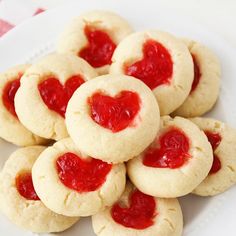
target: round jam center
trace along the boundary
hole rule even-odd
[[[38,89],[40,93],[42,99],[49,109],[54,111],[61,115],[63,117],[65,117],[65,114],[68,102],[75,91],[76,89],[80,87],[80,85],[84,83],[84,81],[81,76],[77,75],[73,76],[66,81],[65,85],[62,85],[58,79],[52,77],[47,79],[43,81],[38,85]]]
[[[7,83],[4,88],[3,90],[2,99],[3,103],[5,107],[13,116],[17,117],[17,115],[15,111],[15,107],[14,102],[15,95],[17,91],[20,86],[20,78],[23,76],[20,74],[17,79],[14,80]]]
[[[81,193],[94,191],[101,187],[106,180],[106,178],[110,171],[111,171],[112,165],[107,163],[100,160],[94,159],[92,158],[88,160],[84,160],[80,158],[80,157],[73,153],[68,152],[58,158],[56,162],[56,166],[59,178],[62,183],[67,187]]]
[[[149,88],[154,89],[159,86],[163,84],[170,84],[173,71],[173,64],[171,56],[167,49],[161,44],[153,40],[147,40],[143,46],[143,59],[134,63],[135,64],[125,66],[125,74],[136,77],[145,83]]]
[[[161,168],[169,168],[173,169],[178,168],[182,166],[187,162],[190,157],[189,151],[190,147],[189,139],[188,138],[184,132],[177,128],[173,127],[159,138],[159,147],[155,148],[156,147],[149,147],[145,153],[143,160],[143,164],[150,167]]]
[[[134,119],[138,113],[140,109],[140,99],[137,93],[129,91],[123,91],[114,97],[111,97],[107,95],[103,95],[102,93],[98,92],[94,94],[88,99],[88,103],[91,109],[91,118],[98,124],[105,128],[109,129],[113,132],[118,132],[132,125]]]
[[[155,218],[157,214],[156,209],[156,203],[154,198],[143,193],[137,190],[136,190],[130,194],[129,198],[130,206],[128,207],[121,206],[118,202],[112,207],[111,212],[112,217],[114,221],[126,227],[141,230],[149,227],[153,225],[154,223],[154,218]]]
[[[32,176],[30,172],[25,172],[23,173],[22,173],[17,176],[15,181],[16,187],[18,191],[21,196],[28,200],[40,200],[35,191],[32,180]]]
[[[213,151],[213,153],[220,144],[222,140],[221,136],[219,135],[221,134],[210,132],[212,131],[205,131],[205,133],[212,147]],[[219,158],[215,153],[214,155],[213,164],[211,169],[209,173],[212,174],[217,173],[221,168],[221,162]]]
[[[196,60],[194,55],[192,53],[192,57],[194,66],[194,79],[192,85],[191,91],[190,93],[194,91],[197,87],[200,81],[201,75],[200,69],[198,64]]]
[[[93,29],[87,26],[86,26],[84,30],[84,32],[86,36],[88,41],[88,45],[79,52],[79,56],[86,60],[90,65],[96,68],[111,64],[111,59],[114,51],[116,47],[116,45],[112,40],[108,34],[100,30]]]

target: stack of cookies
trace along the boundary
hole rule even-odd
[[[236,131],[222,122],[213,119],[199,117],[212,109],[219,95],[220,81],[220,64],[213,52],[200,43],[187,39],[182,39],[165,32],[154,30],[133,33],[130,25],[122,18],[114,13],[102,11],[93,11],[76,18],[61,35],[57,45],[57,52],[48,55],[32,65],[21,65],[13,67],[0,75],[0,137],[18,146],[23,146],[9,157],[0,175],[0,209],[10,220],[19,226],[33,232],[44,233],[64,231],[76,223],[80,217],[92,216],[93,229],[97,236],[181,236],[183,229],[183,216],[177,198],[191,193],[203,196],[212,196],[223,192],[236,183]]]

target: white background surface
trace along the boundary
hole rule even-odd
[[[235,28],[234,24],[235,20],[231,23],[231,30],[227,31],[229,25],[222,25],[222,29],[225,29],[228,33],[221,32],[226,41],[222,40],[214,33],[214,29],[209,30],[209,20],[204,20],[202,15],[196,24],[192,19],[192,15],[189,10],[187,15],[180,12],[188,10],[189,3],[185,6],[180,3],[187,2],[182,0],[174,1],[166,1],[165,6],[159,5],[156,0],[145,0],[145,3],[138,0],[84,0],[83,1],[78,0],[76,6],[70,7],[64,7],[60,9],[47,12],[34,18],[18,27],[4,37],[0,41],[0,56],[1,70],[17,63],[28,61],[35,59],[48,51],[47,43],[55,40],[66,22],[72,17],[85,10],[97,8],[104,8],[115,10],[129,20],[134,25],[136,29],[153,28],[161,28],[181,36],[187,36],[201,41],[214,50],[219,57],[222,63],[223,73],[223,83],[220,98],[215,109],[211,112],[210,116],[223,120],[230,124],[236,128],[236,109],[235,105],[236,71],[235,62],[236,52],[234,48],[230,47],[230,42],[233,38],[229,33],[233,31],[235,36]],[[193,196],[185,197],[181,200],[184,212],[185,220],[185,236],[236,236],[235,224],[236,214],[236,187],[235,187],[223,194],[213,198],[204,198]],[[27,236],[32,234],[20,230],[9,223],[4,217],[0,218],[0,236]],[[64,236],[93,236],[89,221],[83,220],[75,228],[62,234]],[[2,157],[0,165],[3,165],[3,159],[7,157],[7,153],[12,151],[11,147],[4,142],[0,142],[0,148]],[[195,12],[197,17],[204,11],[199,8],[192,6],[192,12]],[[209,4],[214,1],[197,1],[189,0],[188,2],[201,2]],[[137,7],[134,12],[132,3]],[[173,6],[170,2],[175,2],[175,9]],[[166,8],[169,3],[172,9]],[[220,12],[220,4],[216,7]],[[211,9],[207,11],[210,13]]]
[[[164,7],[169,7],[176,10],[177,13],[186,15],[198,22],[203,24],[206,28],[219,34],[224,38],[230,43],[236,47],[236,0],[156,0],[155,6],[161,5]],[[76,2],[91,1],[89,0],[35,0],[36,3],[51,8],[61,4],[78,1]],[[137,8],[142,0],[136,0]],[[147,5],[149,0],[144,0]],[[116,2],[120,0],[109,0]],[[30,1],[28,0],[18,0],[21,1]]]

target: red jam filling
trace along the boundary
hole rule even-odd
[[[217,173],[221,168],[221,162],[218,156],[214,154],[213,164],[209,173],[212,174]]]
[[[143,159],[143,164],[146,166],[158,168],[169,168],[173,169],[178,168],[182,166],[187,162],[190,157],[189,151],[190,147],[189,139],[188,138],[185,133],[177,128],[173,127],[168,131],[161,136],[159,138],[159,146],[158,148],[150,147],[149,148],[146,152]]]
[[[153,40],[147,40],[143,46],[143,59],[125,67],[125,74],[136,77],[145,83],[149,88],[154,89],[159,86],[163,84],[170,84],[173,71],[173,64],[171,56],[167,49],[161,44]]]
[[[111,64],[111,59],[114,51],[116,47],[116,45],[112,40],[108,34],[103,31],[94,29],[90,27],[86,26],[84,30],[84,32],[86,36],[88,41],[88,45],[79,52],[79,56],[86,60],[90,65],[96,68]]]
[[[22,173],[17,176],[15,181],[17,190],[18,190],[19,194],[23,197],[28,200],[40,200],[35,191],[33,184],[31,172],[24,172],[26,173]]]
[[[149,196],[137,190],[134,191],[134,192],[130,194],[129,199],[129,207],[122,206],[118,203],[117,203],[112,207],[111,212],[112,217],[114,221],[126,227],[140,230],[145,229],[153,225],[154,223],[154,219],[157,215],[156,210],[156,204],[155,199],[151,196]]]
[[[140,109],[140,99],[137,93],[129,91],[122,91],[114,97],[111,97],[107,95],[103,95],[102,93],[98,92],[94,94],[88,99],[88,103],[91,109],[91,118],[98,124],[105,128],[109,129],[113,132],[118,132],[132,125],[134,119],[138,113]]]
[[[213,153],[214,152],[221,142],[222,138],[221,138],[220,134],[211,132],[212,131],[205,131],[205,133],[213,149]],[[211,169],[209,173],[212,174],[217,173],[221,168],[221,162],[219,158],[215,153],[214,155],[213,164]]]
[[[56,166],[59,178],[62,183],[67,187],[81,193],[94,191],[101,187],[106,180],[107,175],[111,171],[112,165],[107,163],[100,160],[94,159],[92,158],[88,160],[84,160],[75,154],[68,152],[59,157],[56,162]]]
[[[81,76],[77,75],[73,76],[66,81],[65,85],[62,85],[59,80],[53,77],[51,77],[43,81],[38,85],[38,89],[40,93],[42,99],[49,109],[54,111],[61,115],[63,117],[65,117],[65,114],[68,102],[75,91],[80,85],[84,83],[84,81]]]
[[[201,77],[201,74],[199,66],[196,60],[194,55],[192,53],[192,57],[194,66],[194,79],[192,85],[191,91],[190,93],[194,91],[198,85]]]
[[[2,99],[3,103],[6,108],[13,116],[17,117],[17,115],[15,111],[15,107],[14,102],[15,95],[17,91],[20,86],[20,79],[22,76],[22,74],[19,74],[19,75],[15,80],[8,82],[5,86],[3,90]]]

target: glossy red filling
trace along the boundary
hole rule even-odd
[[[68,152],[59,157],[56,162],[56,166],[59,178],[62,183],[69,188],[77,191],[81,193],[94,191],[103,185],[106,180],[106,178],[110,171],[111,171],[112,165],[107,163],[100,160],[94,159],[92,158],[88,160],[84,160],[75,154]]]
[[[190,157],[189,151],[190,147],[190,143],[188,138],[184,132],[177,128],[173,127],[159,137],[159,147],[153,148],[155,147],[149,147],[145,153],[144,156],[143,160],[143,164],[146,166],[158,168],[169,168],[173,169],[178,168],[182,166],[187,162]]]
[[[25,172],[23,173],[22,173],[17,176],[15,181],[16,187],[20,195],[28,200],[40,200],[36,193],[33,185],[31,172]]]
[[[194,66],[194,79],[192,84],[191,91],[190,93],[194,91],[197,87],[200,81],[201,75],[200,69],[198,64],[196,60],[194,55],[192,53],[192,57]]]
[[[111,59],[114,51],[116,47],[116,45],[112,40],[108,34],[103,31],[94,29],[90,27],[86,26],[84,30],[84,32],[86,36],[88,41],[88,45],[79,52],[79,56],[86,60],[90,65],[96,68],[111,64]]]
[[[218,156],[214,154],[213,164],[212,165],[211,169],[209,173],[212,174],[217,173],[221,168],[221,162]]]
[[[205,131],[205,133],[213,149],[213,153],[219,145],[221,143],[222,139],[220,135],[221,134],[210,132],[212,131]],[[215,153],[214,155],[213,164],[211,169],[209,173],[212,174],[217,173],[221,168],[221,162],[219,158]]]
[[[3,90],[2,99],[3,103],[5,107],[13,116],[17,117],[17,115],[15,111],[15,107],[14,102],[15,95],[17,91],[20,86],[20,79],[22,76],[22,74],[19,74],[18,78],[15,79],[15,80],[8,82],[5,86]]]
[[[132,125],[134,119],[138,113],[140,109],[140,99],[137,93],[129,91],[123,91],[114,97],[111,97],[98,92],[94,94],[88,99],[88,103],[91,109],[91,116],[94,121],[105,128],[109,129],[113,132],[118,132]]]
[[[170,84],[173,72],[173,64],[171,56],[167,49],[161,44],[153,40],[147,40],[143,46],[143,59],[125,67],[125,74],[136,77],[145,83],[149,88],[154,89],[159,86],[163,84]]]
[[[149,196],[137,190],[136,190],[130,194],[129,199],[129,206],[121,206],[121,204],[117,203],[112,207],[111,212],[112,217],[114,221],[126,227],[132,228],[140,230],[145,229],[153,225],[154,223],[154,218],[155,218],[157,214],[156,209],[156,204],[155,199],[151,196]]]
[[[59,80],[53,77],[51,77],[43,81],[38,85],[38,89],[40,93],[42,99],[49,109],[54,111],[61,115],[63,117],[65,117],[65,114],[68,102],[75,91],[80,85],[84,83],[84,81],[81,76],[77,75],[70,78],[66,81],[65,85],[62,85]]]

